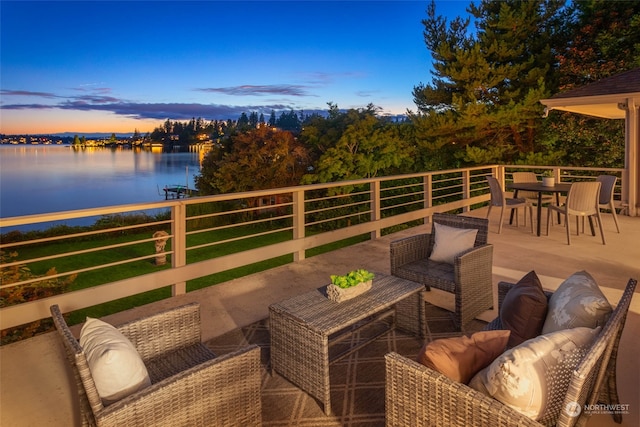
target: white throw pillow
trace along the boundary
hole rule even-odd
[[[584,270],[573,274],[562,283],[552,295],[549,300],[547,315],[542,330],[542,334],[570,328],[581,327],[594,328],[605,324],[613,309],[592,276]]]
[[[450,264],[454,264],[454,260],[457,255],[474,247],[475,242],[478,229],[463,229],[451,227],[436,223],[434,223],[435,233],[435,239],[433,249],[429,259],[436,262],[442,262]]]
[[[498,356],[490,365],[477,373],[470,382],[469,386],[493,398],[535,420],[547,420],[556,418],[560,413],[551,413],[548,411],[557,411],[557,405],[550,405],[551,400],[565,394],[568,386],[568,378],[579,363],[584,355],[581,351],[590,345],[598,334],[600,328],[594,329],[582,327],[556,332],[530,339]],[[565,387],[564,391],[558,388]]]
[[[133,344],[119,331],[113,326],[98,319],[88,317],[81,331],[79,342],[85,353],[95,385],[104,405],[108,405],[150,385],[151,384],[147,369]]]

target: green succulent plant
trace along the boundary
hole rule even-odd
[[[333,284],[341,288],[347,288],[355,286],[362,282],[366,282],[373,279],[375,275],[372,273],[364,269],[359,269],[350,272],[345,275],[332,275],[330,276],[332,284]]]

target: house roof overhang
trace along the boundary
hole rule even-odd
[[[640,67],[607,77],[583,86],[578,87],[558,93],[550,98],[539,100],[546,108],[546,113],[552,110],[558,110],[610,119],[625,119],[629,100],[634,100],[631,104],[637,107],[640,103]]]
[[[587,115],[597,117],[611,119],[625,119],[628,101],[631,98],[636,100],[635,105],[640,104],[640,92],[625,93],[604,95],[598,95],[575,97],[556,97],[539,100],[546,108],[547,113],[552,110],[558,110]]]
[[[545,116],[552,110],[558,110],[609,119],[625,119],[625,179],[622,190],[622,200],[628,202],[629,210],[628,214],[633,216],[640,215],[640,67],[639,67],[589,84],[559,93],[550,98],[539,100],[545,107]]]

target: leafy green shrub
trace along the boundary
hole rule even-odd
[[[364,269],[360,269],[349,272],[347,275],[339,276],[341,275],[331,275],[330,277],[333,284],[341,288],[349,288],[357,285],[361,283],[366,282],[373,279],[375,275],[372,273]]]
[[[21,285],[7,287],[0,289],[0,308],[23,303],[59,294],[65,292],[75,279],[75,275],[69,276],[63,280],[58,278],[49,278],[57,273],[55,268],[51,268],[45,275],[39,276],[32,273],[26,264],[14,263],[11,261],[19,255],[15,252],[9,253],[0,250],[0,260],[2,264],[11,264],[6,267],[0,268],[0,283],[6,285],[31,279],[42,277],[42,280]],[[0,332],[0,345],[6,344],[28,338],[51,329],[53,323],[48,319],[44,319],[14,328],[5,329]]]

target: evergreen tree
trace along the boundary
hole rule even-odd
[[[251,112],[249,118],[249,126],[252,128],[257,128],[259,122],[259,118],[257,112],[253,111],[255,112]]]
[[[565,49],[558,52],[561,91],[583,86],[609,76],[640,66],[640,2],[590,0],[573,3],[574,19],[570,22],[571,40],[564,45]],[[558,152],[565,153],[559,163],[585,166],[624,167],[624,121],[599,118],[565,112],[553,111],[545,121],[545,130],[544,141]]]
[[[438,15],[433,0],[427,9],[427,18],[423,20],[425,44],[433,55],[434,83],[414,87],[413,93],[418,112],[410,117],[416,128],[416,141],[428,154],[457,152],[462,148],[466,148],[464,160],[474,163],[494,162],[501,160],[511,160],[520,153],[532,152],[536,149],[535,129],[540,124],[543,108],[538,101],[550,95],[557,79],[554,64],[553,46],[557,39],[564,4],[563,0],[499,1],[482,0],[477,7],[472,2],[468,9],[475,20],[476,33],[470,30],[470,19],[457,18],[450,22]]]
[[[243,112],[237,122],[237,126],[238,130],[242,131],[250,129],[250,122],[248,117],[245,112]]]

